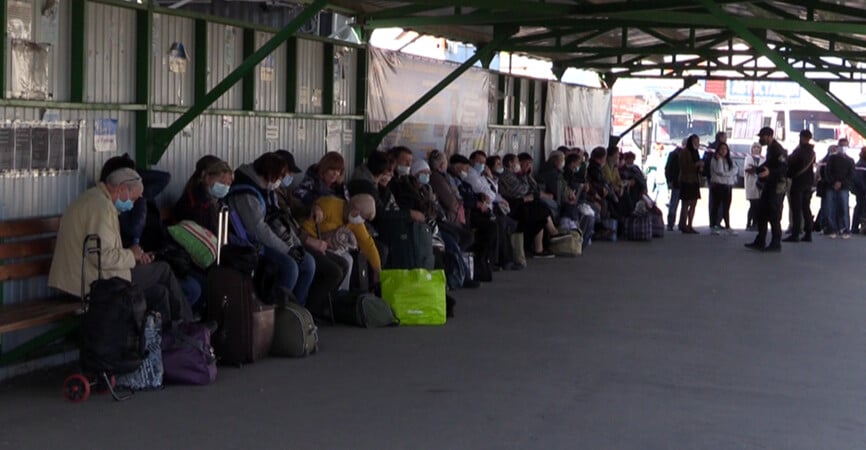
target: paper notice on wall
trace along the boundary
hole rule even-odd
[[[58,18],[60,9],[58,0],[46,0],[41,10],[40,19],[40,41],[55,44],[58,42]]]
[[[342,148],[342,123],[339,121],[331,120],[327,121],[326,142],[326,151],[335,151],[340,152]]]
[[[298,100],[299,106],[304,107],[308,106],[310,103],[310,90],[308,86],[300,86],[298,92]]]
[[[117,152],[117,119],[97,119],[94,123],[94,149],[98,152]]]
[[[260,73],[261,81],[266,82],[273,82],[275,75],[275,62],[273,54],[269,54],[262,62],[261,65],[261,69]]]
[[[322,89],[316,88],[314,88],[311,95],[310,99],[311,103],[314,107],[321,107],[322,105]]]
[[[230,116],[222,116],[222,120],[223,128],[231,128],[233,123],[233,118]]]
[[[188,58],[183,43],[176,42],[171,45],[168,53],[169,61],[169,72],[181,74],[186,73],[187,63]]]
[[[279,140],[279,126],[272,124],[267,124],[266,127],[266,140],[270,142],[274,142]]]
[[[27,40],[31,40],[32,23],[33,9],[31,3],[27,1],[10,0],[7,5],[7,33],[9,38]]]

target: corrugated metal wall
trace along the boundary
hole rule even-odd
[[[504,155],[510,153],[530,152],[537,162],[543,156],[543,136],[544,130],[539,129],[520,127],[498,127],[490,130],[490,142],[489,155]]]
[[[319,113],[323,112],[322,103],[323,73],[323,44],[319,42],[300,39],[298,43],[298,57],[296,62],[290,62],[290,69],[298,70],[297,97],[297,112],[304,113]]]
[[[86,72],[85,101],[92,103],[121,103],[134,101],[135,71],[135,12],[132,10],[87,2],[86,23]]]
[[[243,60],[243,51],[242,46],[243,34],[240,28],[218,24],[208,23],[208,53],[209,69],[207,78],[208,90],[213,88],[236,68]],[[216,109],[240,109],[242,92],[240,84],[237,84],[211,106]]]
[[[194,95],[194,58],[192,53],[194,49],[194,21],[190,19],[159,14],[154,14],[153,21],[153,36],[151,61],[152,99],[155,105],[165,105],[189,106],[193,103]]]
[[[285,111],[286,73],[287,45],[283,44],[255,68],[255,88],[256,92],[255,107],[256,111],[265,111],[276,112]],[[256,32],[256,48],[260,48],[265,43],[273,37],[273,33]]]
[[[356,107],[356,94],[355,83],[357,79],[357,65],[358,51],[356,48],[341,46],[335,46],[334,55],[335,59],[334,66],[334,108],[333,110],[335,114],[354,114]]]

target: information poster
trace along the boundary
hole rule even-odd
[[[32,132],[31,146],[32,148],[30,169],[34,170],[44,170],[49,168],[49,129],[46,127],[33,127]]]
[[[15,157],[14,169],[20,171],[31,170],[31,161],[32,153],[31,144],[32,128],[25,126],[14,127]]]

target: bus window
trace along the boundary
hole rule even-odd
[[[786,132],[785,111],[778,111],[776,114],[775,126],[774,128],[775,132],[774,139],[782,141],[786,140]]]
[[[805,129],[812,131],[814,141],[818,142],[823,141],[831,141],[836,140],[837,130],[840,126],[840,120],[832,113],[828,111],[791,110],[790,113],[790,130],[793,132]]]

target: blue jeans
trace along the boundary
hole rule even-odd
[[[850,231],[849,198],[849,191],[845,189],[841,189],[837,191],[829,188],[825,195],[826,207],[825,212],[827,216],[827,220],[829,229],[829,233],[845,233]]]
[[[670,192],[670,200],[668,206],[668,218],[667,222],[668,226],[672,227],[676,224],[677,212],[678,207],[680,199],[680,188],[672,188]]]
[[[178,278],[178,283],[183,291],[187,301],[191,306],[195,306],[200,301],[203,290],[203,287],[206,283],[204,276],[197,272],[191,271],[185,278]]]
[[[309,289],[315,274],[315,260],[309,253],[305,253],[303,260],[299,263],[292,257],[287,254],[265,246],[265,249],[263,257],[276,268],[277,274],[277,282],[280,286],[293,292],[299,304],[305,305],[307,300]]]

